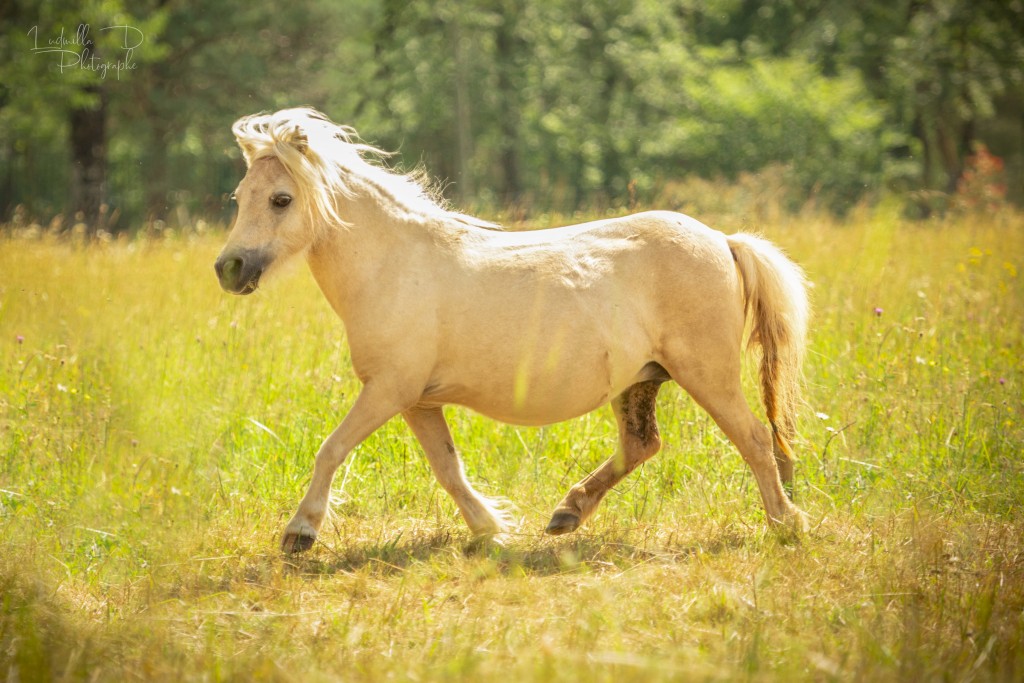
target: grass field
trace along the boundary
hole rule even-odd
[[[767,531],[753,476],[719,430],[678,388],[665,386],[659,407],[665,450],[611,493],[588,527],[555,540],[541,534],[551,511],[570,485],[613,451],[616,435],[609,409],[543,430],[503,426],[456,408],[447,413],[472,477],[486,493],[508,496],[523,524],[505,547],[475,546],[404,424],[394,420],[358,448],[338,476],[335,514],[310,554],[288,558],[277,551],[278,536],[305,489],[317,445],[341,418],[358,388],[350,370],[343,330],[302,267],[246,299],[221,293],[211,267],[224,235],[190,234],[82,247],[45,238],[0,236],[0,680],[700,681],[884,680],[1017,681],[1024,679],[1024,217],[1015,214],[911,224],[880,210],[840,222],[811,216],[764,227],[767,235],[805,266],[816,286],[797,474],[797,500],[811,516],[813,530],[800,540]],[[748,372],[749,399],[757,402],[753,374]]]

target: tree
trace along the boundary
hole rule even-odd
[[[14,84],[0,113],[0,129],[19,137],[23,134],[31,144],[7,149],[13,160],[30,153],[39,140],[34,131],[39,127],[66,131],[65,145],[68,155],[67,189],[61,202],[73,217],[80,217],[91,232],[106,226],[108,199],[108,133],[111,83],[129,79],[134,70],[146,61],[146,56],[137,50],[141,36],[158,34],[160,13],[150,11],[145,19],[133,16],[120,1],[74,4],[53,8],[48,4],[23,0],[10,6],[0,50],[9,57],[1,73],[4,82]]]
[[[595,0],[585,4],[566,0],[428,0],[412,4],[395,0],[316,0],[302,5],[229,0],[199,8],[178,0],[92,0],[66,0],[59,11],[41,0],[16,0],[0,8],[0,217],[9,217],[17,203],[36,215],[82,211],[93,228],[121,214],[114,227],[134,229],[147,219],[188,223],[193,215],[228,217],[226,197],[243,169],[228,128],[237,117],[257,111],[309,104],[356,128],[373,144],[402,154],[405,167],[423,163],[462,204],[563,210],[624,204],[686,174],[729,179],[768,167],[784,168],[787,186],[798,199],[816,195],[840,211],[879,187],[952,189],[977,138],[999,156],[1008,146],[992,137],[992,126],[1024,108],[1024,45],[1019,35],[1024,3],[1018,0],[867,0],[854,4],[832,0]],[[100,30],[109,26],[131,26],[145,38],[133,53],[135,71],[59,67],[51,53],[33,53],[33,38],[47,41],[87,23],[100,65],[125,57],[126,36]],[[1022,164],[1021,156],[1006,163],[1011,188]]]
[[[94,230],[105,228],[107,208],[107,97],[103,84],[91,84],[82,88],[83,103],[72,107],[68,113],[71,156],[71,210]]]
[[[165,24],[175,28],[162,34],[159,60],[148,68],[144,77],[117,91],[114,103],[119,130],[130,143],[121,149],[122,165],[141,165],[147,169],[138,203],[147,219],[165,218],[169,213],[191,207],[206,213],[218,213],[230,188],[232,168],[237,174],[239,158],[229,132],[231,123],[244,114],[306,103],[324,107],[325,87],[318,75],[332,55],[336,38],[331,29],[336,23],[329,3],[280,6],[230,0],[202,7],[182,2],[161,3]],[[311,26],[324,28],[313,32]]]
[[[523,71],[523,55],[525,42],[519,33],[519,23],[525,10],[523,0],[497,0],[496,13],[500,18],[494,29],[495,56],[495,87],[502,100],[497,110],[497,127],[500,133],[498,152],[502,174],[501,196],[504,203],[511,206],[519,203],[522,199],[523,183],[520,157],[521,149],[520,123],[522,114],[521,98],[524,84]]]
[[[1024,18],[1024,3],[1014,0],[867,0],[856,4],[831,0],[781,0],[768,4],[746,0],[730,8],[730,2],[713,3],[726,10],[720,22],[703,22],[703,39],[721,44],[732,40],[746,55],[801,56],[819,65],[821,73],[830,76],[850,67],[857,70],[894,129],[902,131],[913,144],[897,144],[890,150],[894,155],[915,160],[919,187],[952,192],[976,141],[985,135],[986,124],[1000,118],[1000,106],[1010,115],[1024,105],[1024,40],[1020,39]]]
[[[912,122],[912,133],[919,140],[922,156],[922,185],[952,192],[963,172],[965,161],[978,138],[980,122],[994,117],[996,98],[1012,89],[1019,91],[1024,84],[1024,44],[1020,32],[1024,22],[1024,3],[995,0],[921,0],[908,5],[905,33],[893,39],[884,75],[884,84],[897,93],[906,115]]]

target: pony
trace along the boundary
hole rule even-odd
[[[571,533],[587,520],[610,489],[661,449],[655,406],[660,384],[674,380],[710,415],[752,468],[769,524],[805,531],[808,518],[792,501],[794,423],[809,314],[806,280],[802,270],[767,240],[744,232],[728,236],[680,213],[653,211],[565,227],[511,232],[449,209],[419,176],[397,173],[384,164],[385,153],[360,141],[354,130],[309,107],[245,116],[232,125],[248,169],[234,193],[238,213],[214,268],[222,288],[231,294],[250,294],[282,263],[301,256],[346,330],[353,370],[363,386],[347,414],[316,452],[311,482],[280,541],[288,554],[312,547],[327,513],[333,476],[351,450],[391,418],[401,415],[419,442],[438,481],[454,501],[471,532],[478,537],[500,537],[513,522],[504,504],[480,494],[468,481],[442,409],[452,403],[510,424],[538,426],[575,418],[610,403],[619,429],[618,452],[573,486],[555,508],[545,531],[551,534]],[[753,413],[740,388],[745,329],[749,347],[760,349],[760,385],[768,427]]]

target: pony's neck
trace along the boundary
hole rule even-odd
[[[352,222],[346,214],[371,213],[376,218],[382,215],[389,216],[397,220],[425,221],[448,213],[425,193],[416,182],[401,176],[395,176],[385,171],[375,169],[375,173],[351,172],[344,183],[349,190],[348,196],[339,198],[341,214],[345,220]]]
[[[355,187],[352,196],[338,197],[337,202],[338,213],[347,224],[321,226],[317,239],[307,254],[307,260],[314,278],[332,307],[347,325],[352,317],[358,314],[359,302],[369,296],[378,287],[400,275],[407,260],[439,245],[437,237],[457,228],[442,209],[431,210],[400,201],[384,188],[366,180]]]

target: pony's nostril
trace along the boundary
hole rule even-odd
[[[249,294],[256,290],[261,276],[269,260],[265,254],[255,250],[247,250],[243,249],[228,255],[222,255],[215,263],[215,269],[221,286],[225,291],[236,294]]]
[[[233,258],[221,259],[216,262],[215,267],[218,277],[221,281],[234,282],[238,277],[242,270],[244,263],[241,257],[231,257]]]

